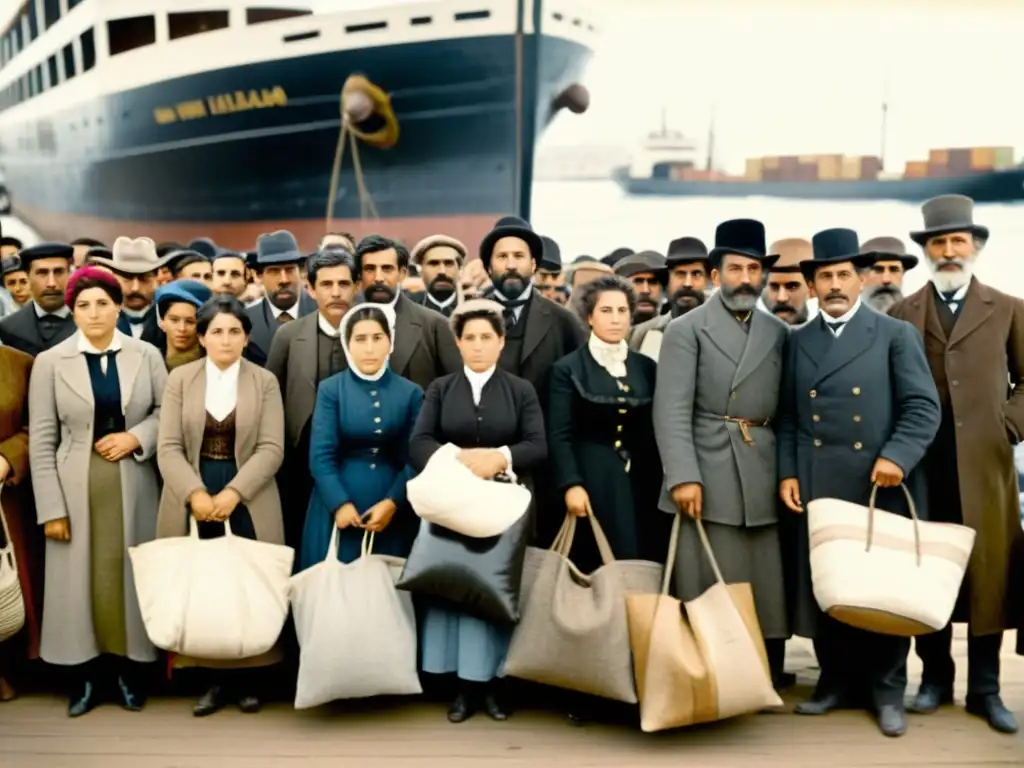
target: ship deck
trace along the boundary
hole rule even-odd
[[[908,734],[897,740],[883,738],[866,713],[845,711],[818,718],[789,715],[794,703],[808,694],[817,672],[808,643],[791,642],[789,668],[798,672],[799,686],[786,695],[786,712],[759,715],[666,734],[647,735],[626,726],[596,725],[573,727],[556,711],[519,711],[507,723],[494,723],[482,715],[456,727],[445,722],[443,705],[408,701],[341,704],[299,713],[284,704],[271,705],[255,716],[227,710],[201,721],[190,717],[190,699],[153,699],[141,714],[131,714],[107,705],[75,721],[65,717],[63,699],[35,694],[0,706],[0,765],[21,768],[322,768],[348,765],[371,768],[417,765],[457,768],[491,765],[506,768],[548,766],[727,766],[904,766],[1020,766],[1024,761],[1024,736],[999,735],[962,710],[966,651],[962,630],[955,640],[958,665],[958,705],[929,716],[911,716]],[[1014,634],[1007,633],[1003,656],[1003,695],[1007,705],[1024,717],[1024,657],[1013,655]],[[916,689],[920,668],[917,658],[911,655],[911,689]]]

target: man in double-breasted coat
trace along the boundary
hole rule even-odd
[[[780,498],[800,518],[796,527],[798,564],[795,600],[795,634],[813,638],[821,672],[813,697],[797,706],[799,714],[820,715],[847,704],[861,704],[866,692],[883,734],[897,737],[906,731],[904,698],[909,639],[867,632],[842,624],[819,611],[812,587],[805,503],[827,497],[867,506],[873,484],[881,485],[876,506],[899,515],[909,513],[899,486],[916,468],[938,428],[939,402],[920,340],[912,326],[879,313],[862,302],[860,293],[872,256],[858,255],[858,235],[850,229],[831,229],[813,236],[813,259],[801,262],[803,273],[819,302],[820,316],[792,333],[787,344],[778,428]],[[911,477],[907,482],[921,517],[927,511]]]
[[[924,203],[925,228],[910,235],[923,249],[933,279],[924,287],[890,309],[891,315],[911,322],[923,337],[927,358],[941,399],[942,417],[939,432],[926,457],[931,519],[967,525],[977,533],[964,587],[952,620],[969,622],[967,711],[985,718],[995,730],[1016,733],[1017,722],[999,697],[1000,652],[1003,630],[1012,627],[1010,612],[1013,602],[1014,566],[1021,566],[1022,539],[1018,487],[1012,448],[1024,435],[1024,305],[1019,299],[1003,294],[972,277],[972,267],[988,237],[988,230],[973,223],[973,200],[949,194]],[[916,650],[924,664],[921,688],[911,709],[926,714],[953,700],[954,664],[950,651],[951,627],[916,639]]]
[[[692,518],[702,520],[713,551],[727,582],[752,583],[758,617],[766,642],[773,679],[778,685],[782,674],[788,628],[783,567],[777,524],[775,436],[771,424],[776,412],[787,327],[777,318],[755,310],[766,272],[776,258],[766,255],[764,225],[751,219],[721,223],[716,233],[716,247],[711,251],[712,277],[721,289],[704,304],[670,323],[661,346],[654,402],[654,429],[665,472],[665,484],[659,508],[669,513],[687,512],[681,531],[675,569],[676,593],[681,600],[693,600],[715,583],[715,577]]]

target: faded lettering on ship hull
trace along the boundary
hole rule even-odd
[[[287,106],[288,100],[287,93],[281,85],[259,89],[237,90],[231,93],[224,93],[181,102],[172,107],[158,107],[153,110],[154,119],[157,124],[162,125],[184,121],[253,110]]]

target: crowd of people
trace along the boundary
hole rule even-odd
[[[726,581],[751,583],[773,684],[781,691],[795,681],[784,668],[787,638],[812,637],[821,672],[812,696],[795,710],[808,716],[850,706],[871,710],[886,736],[906,732],[906,710],[926,714],[952,702],[954,674],[950,628],[914,640],[925,671],[915,697],[904,704],[911,639],[856,630],[822,613],[813,595],[805,507],[818,497],[866,504],[875,485],[881,509],[909,514],[900,486],[908,487],[922,518],[968,525],[978,536],[954,621],[969,623],[967,710],[1003,733],[1017,732],[1017,723],[999,695],[1002,635],[1021,619],[1024,553],[1013,448],[1024,436],[1024,304],[972,275],[990,233],[974,220],[971,199],[944,195],[923,204],[924,227],[909,234],[924,256],[910,255],[898,237],[861,238],[842,227],[768,243],[763,223],[749,218],[722,222],[710,249],[696,237],[680,237],[664,253],[624,249],[563,264],[558,244],[515,216],[500,219],[473,255],[459,240],[436,234],[411,248],[381,235],[327,234],[310,255],[285,230],[263,235],[252,252],[239,253],[202,238],[185,245],[121,237],[110,248],[89,239],[24,247],[11,237],[0,240],[6,316],[0,319],[0,470],[3,512],[17,561],[27,617],[23,631],[0,645],[0,701],[13,698],[31,658],[66,671],[70,716],[83,715],[111,696],[128,711],[144,707],[146,666],[159,660],[141,616],[126,548],[197,529],[201,539],[232,535],[293,547],[297,572],[322,561],[335,528],[342,562],[359,558],[364,531],[375,533],[374,552],[406,557],[420,525],[406,497],[406,486],[444,443],[457,445],[460,461],[482,479],[514,474],[532,489],[537,544],[548,547],[566,515],[598,518],[617,559],[665,562],[672,517],[682,516],[672,593],[686,602],[716,583],[693,521],[701,520]],[[480,710],[501,721],[509,715],[502,672],[509,629],[426,601],[418,607],[421,671],[458,680],[447,718],[459,723]],[[205,684],[193,714],[209,715],[231,703],[250,713],[261,707],[261,677],[293,652],[284,638],[271,652],[229,664],[175,655],[168,666],[197,669]],[[584,574],[602,565],[596,540],[582,526],[567,555]],[[903,297],[902,277],[922,260],[931,277],[925,288]],[[574,721],[594,716],[593,703],[580,696],[568,704]]]

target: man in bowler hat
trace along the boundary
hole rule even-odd
[[[968,570],[952,620],[968,623],[968,660],[967,711],[986,720],[997,732],[1016,733],[1019,725],[1000,697],[1000,652],[1004,630],[1015,627],[1013,608],[1020,608],[1024,583],[1024,537],[1020,521],[1018,482],[1012,451],[1024,434],[1024,303],[979,281],[972,271],[989,237],[988,229],[973,222],[973,200],[959,195],[943,195],[923,203],[924,228],[909,235],[922,248],[931,277],[930,283],[891,308],[890,315],[911,322],[921,335],[942,407],[940,428],[926,458],[931,520],[968,525],[977,534]],[[955,669],[950,650],[952,630],[948,628],[915,639],[916,652],[923,662],[922,685],[911,707],[914,712],[929,713],[952,701]]]
[[[784,504],[801,521],[795,526],[797,567],[793,612],[795,634],[813,639],[821,673],[812,698],[797,706],[797,714],[822,715],[838,707],[865,704],[874,711],[883,734],[896,737],[907,731],[904,704],[909,639],[863,631],[841,623],[821,612],[813,593],[805,505],[815,499],[829,497],[867,506],[873,484],[880,486],[876,506],[897,514],[910,514],[899,484],[906,482],[922,518],[927,514],[915,471],[938,427],[939,403],[920,341],[912,326],[865,307],[861,295],[865,274],[874,258],[858,253],[858,235],[850,229],[831,229],[817,233],[812,239],[813,257],[801,263],[802,271],[819,303],[819,317],[792,332],[786,351],[778,426],[779,493]]]
[[[617,262],[614,268],[615,274],[632,282],[637,294],[636,308],[633,314],[632,323],[639,324],[652,319],[659,315],[663,303],[668,274],[665,257],[655,251],[642,251],[626,257]]]
[[[873,256],[875,260],[866,279],[864,297],[865,301],[880,312],[886,312],[897,302],[903,298],[902,287],[906,272],[918,265],[918,257],[907,253],[903,241],[894,237],[876,237],[861,244],[860,253]]]

